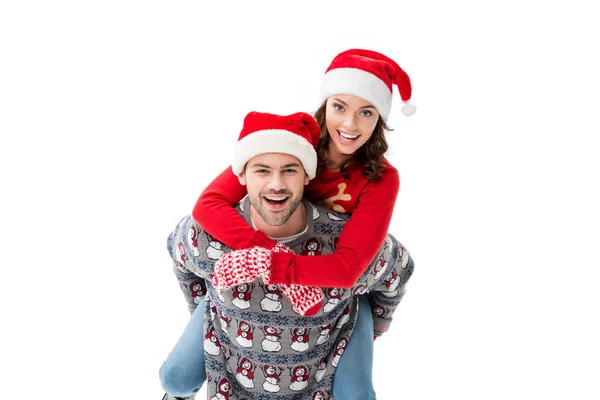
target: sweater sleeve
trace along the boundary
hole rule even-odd
[[[233,207],[247,194],[245,186],[240,184],[238,178],[229,167],[224,171],[212,182],[204,190],[196,203],[192,212],[193,217],[205,231],[226,245],[234,249],[241,249],[256,246],[264,247],[270,249],[278,242],[269,238],[263,233],[251,227]]]
[[[383,243],[388,230],[399,188],[399,178],[397,170],[393,168],[387,168],[379,181],[366,185],[360,195],[357,207],[341,232],[336,250],[333,254],[316,256],[304,256],[286,253],[274,253],[272,261],[272,277],[276,283],[296,284],[311,286],[349,288],[353,286],[377,254]]]

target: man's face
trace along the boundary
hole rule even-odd
[[[299,159],[291,155],[280,153],[264,153],[249,160],[244,171],[239,178],[240,183],[246,186],[251,204],[267,225],[274,226],[280,226],[286,223],[299,206],[303,195],[304,186],[310,181]]]

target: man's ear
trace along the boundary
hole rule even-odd
[[[309,177],[305,172],[304,185],[308,185],[308,183],[310,182],[310,178]]]
[[[243,172],[238,175],[238,179],[241,185],[245,186],[246,185],[245,172]]]

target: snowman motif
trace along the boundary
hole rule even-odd
[[[212,237],[212,236],[207,233],[207,236],[209,243],[205,250],[206,253],[208,258],[212,260],[218,260],[225,253],[222,249],[223,244]]]
[[[220,354],[221,345],[214,333],[214,327],[211,326],[205,336],[204,343],[204,351],[211,355],[216,356]]]
[[[367,286],[363,285],[359,285],[353,290],[353,294],[354,296],[359,295],[365,294],[367,291]]]
[[[194,257],[198,257],[200,255],[198,247],[198,243],[197,236],[198,236],[196,226],[192,226],[188,229],[187,234],[187,238],[188,244],[192,251],[192,253]]]
[[[349,313],[350,315],[350,310],[349,306],[346,306],[343,312],[343,315],[340,317],[336,326],[336,328],[340,328],[349,321],[350,318]]]
[[[310,256],[316,256],[321,255],[321,245],[317,239],[315,238],[310,238],[306,243],[304,247],[304,249],[301,253],[301,255]]]
[[[275,393],[281,390],[280,384],[279,386],[281,380],[274,365],[265,365],[263,368],[263,373],[265,377],[265,380],[263,384],[263,389],[268,392]],[[278,372],[281,373],[281,370]]]
[[[392,244],[390,239],[387,235],[384,241],[384,246],[387,250],[390,255],[392,252]]]
[[[230,321],[230,317],[229,316],[225,310],[222,310],[220,313],[220,322],[221,330],[227,334],[228,334],[229,325]]]
[[[215,305],[212,300],[212,299],[209,298],[208,301],[209,307],[210,309],[211,321],[215,321],[214,320],[217,314],[217,309]]]
[[[304,328],[294,328],[292,331],[292,341],[291,348],[296,351],[301,352],[308,350],[309,346],[309,342],[308,329]]]
[[[320,361],[318,367],[315,377],[316,381],[319,382],[322,380],[326,371],[326,367],[327,361],[326,357],[323,357]]]
[[[325,395],[322,391],[318,391],[314,393],[311,399],[312,400],[326,400]]]
[[[281,298],[282,294],[277,284],[273,284],[271,285],[266,285],[264,288],[265,293],[265,297],[261,300],[260,304],[262,311],[273,312],[280,312],[282,308]]]
[[[252,347],[252,343],[253,335],[251,327],[248,323],[244,321],[239,321],[238,328],[236,340],[242,347],[248,348]]]
[[[334,214],[330,212],[328,212],[327,215],[330,220],[335,221],[341,221],[344,219],[340,217],[339,216]]]
[[[246,309],[250,307],[250,303],[249,301],[251,297],[251,287],[246,283],[241,284],[233,287],[233,297],[232,303],[237,307],[241,309]]]
[[[177,245],[176,256],[178,262],[183,265],[186,262],[187,258],[184,246],[185,245],[181,242],[180,241]]]
[[[265,335],[265,339],[261,343],[262,350],[268,352],[278,352],[281,350],[282,346],[280,342],[280,335],[276,328],[269,326],[264,326],[263,331]]]
[[[190,291],[193,299],[194,304],[199,304],[202,298],[206,293],[206,287],[204,282],[202,281],[193,281],[189,286]]]
[[[236,371],[236,378],[240,384],[246,388],[254,388],[254,384],[253,380],[254,376],[253,373],[254,367],[250,360],[244,357],[240,360],[239,365]]]
[[[374,280],[378,280],[385,272],[389,264],[389,263],[382,258],[377,261],[372,271],[372,273],[374,276]]]
[[[408,254],[405,248],[401,246],[398,250],[398,258],[402,260],[401,268],[406,269],[408,262],[409,257],[407,256]]]
[[[313,221],[319,218],[320,214],[320,213],[316,207],[312,205],[311,204],[313,211]]]
[[[378,306],[373,307],[372,311],[373,313],[374,314],[380,318],[382,318],[386,315],[386,311],[384,307],[380,305],[376,305]]]
[[[317,337],[316,345],[320,345],[324,343],[329,340],[330,336],[329,333],[332,328],[331,324],[327,324],[320,327],[319,328],[320,334],[318,338]]]
[[[218,391],[217,392],[210,400],[229,400],[229,396],[231,393],[231,386],[228,380],[224,378],[222,378],[217,387]]]
[[[342,290],[338,288],[329,288],[327,291],[328,299],[327,303],[322,310],[326,313],[330,311],[335,308],[335,307],[341,300],[342,294]]]
[[[331,364],[332,366],[337,368],[339,362],[343,353],[348,342],[348,338],[343,337],[338,340],[335,350],[334,355],[332,359]]]
[[[397,289],[399,285],[400,281],[399,276],[395,271],[392,271],[390,275],[384,280],[384,283],[388,290],[387,292],[382,292],[383,295],[387,297],[393,297],[397,295],[398,293]]]
[[[299,365],[293,369],[290,387],[291,390],[298,391],[302,390],[308,386],[308,369],[304,366]]]

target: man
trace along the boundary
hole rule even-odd
[[[368,289],[376,326],[389,327],[392,314],[403,296],[405,285],[412,272],[413,264],[407,251],[390,235],[373,263],[364,273],[352,289],[332,288],[327,290],[289,285],[269,285],[268,270],[258,268],[248,271],[215,271],[214,240],[189,216],[183,219],[169,237],[168,247],[175,264],[174,269],[191,310],[197,305],[203,308],[203,313],[195,312],[178,343],[161,369],[161,382],[170,395],[185,397],[198,390],[206,378],[209,399],[300,399],[331,398],[334,373],[351,337],[358,314],[358,301],[353,295]],[[283,243],[282,249],[299,253],[318,243],[322,254],[333,253],[336,241],[348,216],[302,200],[304,188],[314,174],[317,159],[315,150],[320,132],[313,117],[304,113],[282,116],[251,112],[246,118],[236,149],[235,164],[244,166],[238,180],[247,187],[248,196],[240,203],[238,211],[250,225]],[[239,256],[261,258],[261,250],[256,248]],[[219,245],[220,251],[229,252],[229,247]]]

